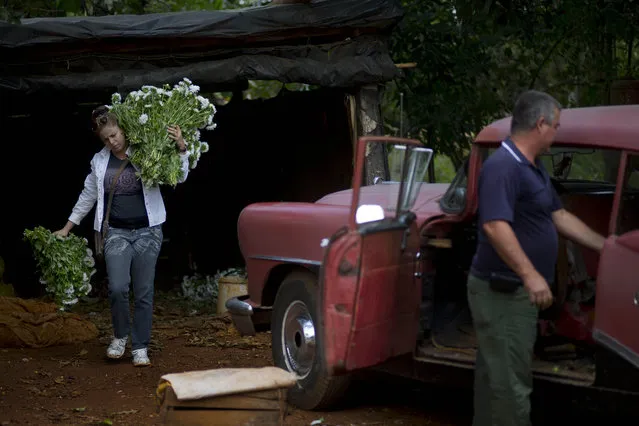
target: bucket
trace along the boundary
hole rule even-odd
[[[239,276],[224,276],[219,279],[218,284],[217,314],[221,314],[227,311],[225,304],[230,299],[234,297],[245,295],[248,293],[247,288],[247,279]]]

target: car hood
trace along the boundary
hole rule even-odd
[[[420,218],[424,219],[434,215],[441,215],[442,211],[439,205],[439,200],[449,186],[449,184],[436,184],[424,183],[421,187],[418,197],[413,210]],[[399,184],[390,182],[369,186],[365,186],[361,188],[359,204],[376,204],[386,207],[395,208],[392,204],[396,203]],[[352,188],[327,195],[316,201],[317,204],[325,204],[347,206],[351,206]]]

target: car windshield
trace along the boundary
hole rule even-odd
[[[549,175],[557,181],[568,182],[599,183],[615,185],[617,177],[621,154],[619,150],[592,148],[575,147],[558,145],[553,145],[547,153],[541,155],[540,159]],[[487,151],[488,155],[492,154],[500,145],[490,147]]]
[[[552,177],[559,181],[593,182],[615,184],[619,165],[620,155],[620,151],[594,148],[578,148],[559,146],[553,146],[548,153],[541,155],[540,159],[548,172]]]

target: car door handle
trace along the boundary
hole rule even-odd
[[[634,305],[637,307],[639,307],[639,291],[635,293],[634,298]]]

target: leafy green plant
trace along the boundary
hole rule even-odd
[[[63,309],[78,302],[78,298],[85,296],[91,291],[90,279],[96,271],[94,267],[95,262],[92,256],[92,252],[87,246],[88,241],[73,234],[69,234],[66,238],[55,235],[43,227],[39,226],[31,230],[24,230],[24,238],[31,245],[40,275],[40,282],[45,285],[46,291],[52,295],[56,303]]]
[[[139,170],[138,175],[146,185],[151,186],[164,184],[175,186],[182,176],[181,161],[175,141],[169,138],[167,127],[171,125],[179,125],[186,143],[190,169],[195,168],[202,152],[207,152],[209,148],[207,143],[200,140],[200,129],[213,130],[217,125],[212,121],[217,108],[206,98],[198,94],[200,86],[194,85],[189,79],[185,78],[172,88],[167,83],[161,88],[153,86],[143,86],[141,90],[130,92],[124,101],[119,93],[113,93],[111,110],[118,118],[119,123],[125,132],[131,148],[130,160]]]

